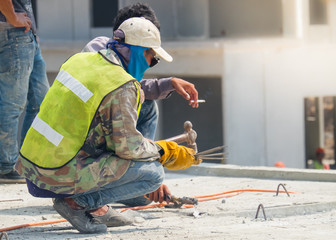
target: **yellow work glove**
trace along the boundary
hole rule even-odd
[[[184,146],[179,145],[176,143],[172,141],[167,141],[161,140],[163,141],[156,141],[157,144],[164,150],[164,154],[161,157],[160,162],[162,165],[170,170],[176,170],[185,169],[191,166],[191,165],[195,165],[199,164],[203,161],[201,160],[196,160],[194,156],[196,152],[192,149]]]

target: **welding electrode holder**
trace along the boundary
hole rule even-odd
[[[198,204],[198,200],[197,198],[187,197],[177,197],[173,195],[166,195],[165,193],[164,197],[164,201],[171,203],[173,203],[174,204],[169,204],[165,205],[165,208],[180,208],[185,204],[196,205]],[[147,194],[143,196],[146,198],[149,199],[149,194]]]

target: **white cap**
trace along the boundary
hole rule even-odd
[[[126,20],[120,25],[118,29],[122,30],[125,35],[125,43],[132,45],[140,46],[145,47],[151,48],[162,58],[168,62],[172,62],[173,58],[161,47],[161,43],[160,32],[156,26],[150,21],[142,17],[134,17]]]

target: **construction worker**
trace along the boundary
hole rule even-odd
[[[142,79],[144,72],[158,63],[158,57],[170,62],[172,58],[161,46],[160,33],[153,23],[143,18],[129,18],[120,25],[119,30],[123,33],[123,37],[109,45],[108,49],[102,50],[97,53],[78,53],[67,60],[62,66],[53,84],[42,103],[40,110],[27,134],[21,149],[19,158],[15,167],[19,174],[26,178],[28,189],[33,196],[54,198],[54,209],[81,233],[96,233],[105,232],[108,226],[117,226],[131,224],[130,220],[107,205],[109,203],[141,196],[153,192],[161,185],[164,178],[163,166],[172,170],[182,169],[201,162],[194,157],[194,150],[168,141],[152,141],[145,138],[136,129],[137,118],[144,98],[138,79]],[[116,43],[129,47],[129,51],[121,52],[116,49]],[[125,59],[129,59],[128,65],[124,63]]]
[[[325,156],[325,152],[323,148],[319,147],[320,148],[317,148],[315,152],[316,156],[316,157],[309,166],[309,168],[316,169],[330,169],[330,165],[326,163],[323,163],[323,160]]]
[[[182,79],[175,77],[167,77],[169,78],[153,79],[141,79],[140,83],[145,95],[145,100],[141,108],[137,124],[137,130],[141,132],[144,137],[149,139],[154,140],[156,128],[157,128],[159,111],[155,100],[159,100],[168,98],[175,91],[185,98],[193,108],[198,108],[198,93],[194,85]],[[116,31],[122,22],[132,17],[143,17],[151,21],[160,30],[160,24],[152,8],[147,3],[136,3],[127,6],[119,10],[113,22],[114,39],[120,38],[120,32]],[[158,202],[162,202],[165,196],[170,196],[170,191],[167,186],[163,184],[158,190],[150,194],[148,199],[143,196],[141,196],[134,199],[129,199],[120,201],[118,202],[130,206],[137,206],[150,204],[153,201]],[[106,49],[107,44],[111,44],[113,42],[113,38],[102,36],[96,38],[91,41],[83,48],[82,52],[97,52],[100,50]],[[127,47],[120,44],[116,44],[116,48],[120,51],[128,51]]]

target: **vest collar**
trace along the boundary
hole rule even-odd
[[[115,64],[119,65],[123,67],[122,63],[120,59],[114,51],[110,49],[103,49],[98,52],[110,61]]]

